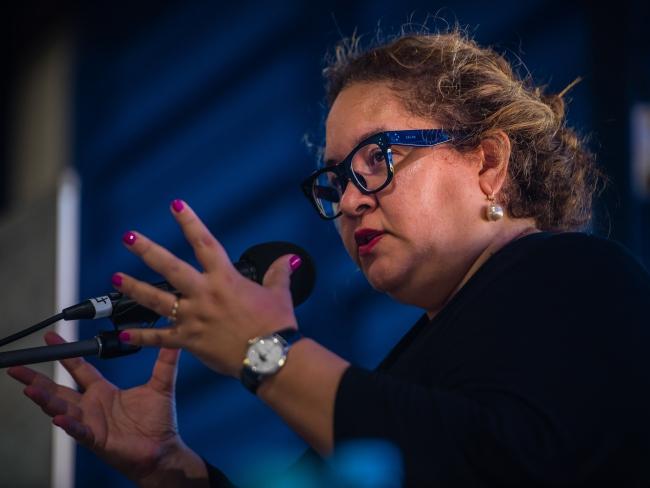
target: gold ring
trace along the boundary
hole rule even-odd
[[[171,313],[169,317],[168,316],[169,321],[175,323],[177,319],[177,314],[179,306],[179,300],[180,299],[176,298],[172,307]]]

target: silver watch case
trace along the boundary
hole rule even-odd
[[[258,375],[269,376],[274,374],[279,371],[286,361],[289,346],[286,340],[276,333],[266,336],[260,336],[253,338],[248,341],[248,348],[242,365]]]

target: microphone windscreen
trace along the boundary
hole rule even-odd
[[[236,266],[243,274],[261,284],[265,273],[274,261],[283,255],[292,254],[300,256],[303,264],[292,273],[290,288],[294,307],[298,306],[308,298],[314,287],[316,275],[315,266],[311,257],[304,249],[293,243],[277,241],[258,244],[247,249],[241,256]],[[255,272],[243,272],[248,265],[253,267]]]

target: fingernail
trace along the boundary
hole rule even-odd
[[[184,203],[183,201],[179,199],[176,199],[172,201],[172,207],[176,213],[181,212],[184,208]]]
[[[137,238],[136,234],[134,232],[128,231],[123,235],[122,239],[124,243],[130,246],[134,244]]]
[[[131,338],[130,334],[126,331],[122,331],[121,333],[120,331],[119,337],[118,335],[120,341],[123,342],[129,342]]]
[[[112,284],[117,287],[120,287],[122,284],[122,280],[123,282],[122,276],[116,273],[112,276],[111,280]]]
[[[302,259],[298,255],[294,255],[290,258],[289,263],[290,267],[292,271],[294,271],[300,267],[302,263]]]

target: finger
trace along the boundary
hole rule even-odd
[[[53,418],[53,424],[61,428],[69,435],[82,444],[88,446],[92,446],[94,443],[94,436],[92,430],[75,418],[65,415],[58,415]]]
[[[177,299],[175,295],[167,291],[162,290],[148,283],[138,280],[123,273],[117,273],[113,275],[112,282],[116,289],[132,298],[138,303],[164,317],[170,317],[174,304]]]
[[[162,348],[159,352],[157,360],[154,367],[150,381],[151,386],[157,391],[164,393],[172,393],[174,390],[177,373],[177,368],[181,350],[179,349],[174,349]]]
[[[284,255],[274,261],[268,269],[263,279],[263,287],[285,290],[289,289],[291,274],[301,265],[302,261],[298,255]]]
[[[163,247],[139,233],[132,231],[127,231],[123,237],[123,241],[128,249],[142,259],[149,267],[163,276],[176,288],[186,294],[191,293],[197,286],[201,279],[201,274],[194,267],[177,257],[172,253]]]
[[[8,368],[7,372],[11,377],[24,384],[27,385],[31,384],[34,379],[39,373],[31,369],[24,366],[16,366]]]
[[[67,415],[81,420],[82,414],[81,410],[76,404],[66,401],[52,392],[34,385],[28,385],[23,391],[26,396],[35,403],[40,406],[43,411],[50,416],[63,415]]]
[[[8,374],[15,379],[27,386],[33,386],[47,391],[51,394],[57,395],[69,402],[77,404],[81,396],[78,392],[72,389],[58,385],[46,376],[31,369],[23,366],[17,366],[8,369]]]
[[[183,201],[178,199],[173,201],[171,205],[173,214],[180,226],[186,238],[192,247],[197,258],[203,269],[207,272],[232,268],[232,265],[226,251],[189,206]]]
[[[90,364],[81,358],[71,358],[60,360],[60,362],[70,374],[74,380],[81,388],[86,389],[92,384],[98,381],[105,381],[102,375]],[[45,334],[45,342],[49,345],[53,345],[65,343],[67,342],[61,336],[54,332],[50,331]]]
[[[185,344],[177,326],[157,329],[131,329],[123,330],[119,336],[120,341],[133,345],[161,347],[168,348],[182,348]]]

